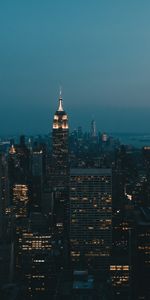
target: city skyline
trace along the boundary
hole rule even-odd
[[[90,133],[83,132],[81,127],[69,134],[68,112],[63,103],[62,93],[60,92],[53,119],[52,134],[28,137],[23,135],[19,137],[15,136],[2,140],[0,145],[0,267],[2,271],[0,277],[0,298],[10,300],[15,299],[30,300],[53,299],[58,300],[95,299],[119,300],[132,299],[150,299],[149,279],[150,275],[150,186],[150,148],[147,144],[148,138],[143,136],[144,147],[137,148],[127,143],[123,145],[120,139],[104,134],[96,134],[96,121],[92,120]]]
[[[109,132],[150,132],[149,121],[149,111],[150,107],[149,100],[150,90],[149,85],[150,72],[149,57],[149,32],[150,27],[149,12],[150,5],[146,0],[142,6],[140,1],[128,1],[124,3],[108,1],[93,1],[86,1],[86,5],[80,1],[72,3],[66,0],[62,2],[44,1],[44,4],[39,1],[27,1],[23,3],[16,1],[1,1],[0,10],[1,27],[0,31],[1,37],[0,59],[1,69],[0,74],[1,86],[0,90],[1,104],[0,116],[1,120],[1,134],[42,133],[48,133],[51,127],[53,114],[58,96],[59,85],[63,85],[63,96],[70,120],[71,130],[80,125],[87,131],[93,115],[99,130]]]
[[[138,0],[95,0],[77,1],[63,0],[0,0],[0,186],[0,299],[7,300],[117,300],[150,300],[150,121],[150,8],[150,2]]]

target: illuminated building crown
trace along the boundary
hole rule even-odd
[[[66,113],[63,108],[63,103],[61,90],[60,89],[59,100],[59,105],[57,111],[55,113],[53,121],[53,129],[68,129],[68,117]]]

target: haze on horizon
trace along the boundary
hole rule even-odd
[[[51,129],[53,115],[58,105],[59,84],[63,86],[64,107],[70,118],[70,125],[72,129],[80,125],[85,129],[89,128],[93,115],[99,131],[116,132],[150,132],[150,124],[149,120],[150,110],[150,20],[149,16],[150,8],[150,2],[146,0],[142,1],[138,0],[115,1],[109,0],[78,0],[74,1],[62,0],[28,0],[24,1],[16,0],[0,0],[0,100],[0,134],[33,133],[48,133]]]

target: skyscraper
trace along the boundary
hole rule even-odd
[[[63,108],[61,91],[60,90],[59,101],[59,105],[57,110],[54,115],[53,123],[52,140],[52,190],[54,193],[54,201],[55,223],[57,229],[58,227],[58,231],[63,232],[66,220],[66,214],[68,198],[68,193],[69,171],[69,157],[68,142],[69,134],[68,121],[68,117],[66,113]]]
[[[95,120],[92,120],[91,125],[91,137],[94,138],[96,137],[96,124]]]
[[[28,213],[29,194],[29,188],[27,184],[14,184],[13,189],[13,197],[12,201],[13,205],[13,211],[15,215],[16,218],[21,217],[27,217]]]
[[[71,257],[72,261],[75,266],[94,266],[100,270],[105,270],[109,267],[109,263],[111,251],[112,235],[112,177],[110,169],[79,169],[71,169],[70,174],[70,239]]]
[[[32,203],[37,203],[35,204],[41,205],[42,199],[43,178],[43,152],[41,148],[36,145],[33,147],[32,156]]]
[[[25,219],[26,225],[23,229],[18,232],[17,249],[17,265],[16,265],[18,273],[24,280],[27,288],[26,291],[25,299],[48,299],[55,288],[56,282],[55,268],[54,261],[54,241],[51,232],[49,231],[48,220],[40,211],[39,206],[34,206],[33,211],[30,213],[30,217]]]
[[[135,275],[136,295],[136,299],[140,300],[141,299],[147,300],[150,299],[150,269],[150,208],[141,207],[140,208],[137,212],[136,219],[136,241],[135,246],[136,244],[135,259],[136,266],[135,269]]]

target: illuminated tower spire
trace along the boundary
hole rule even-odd
[[[60,86],[59,97],[59,104],[58,111],[63,111],[63,110],[62,101],[63,103],[62,96],[62,90]]]

